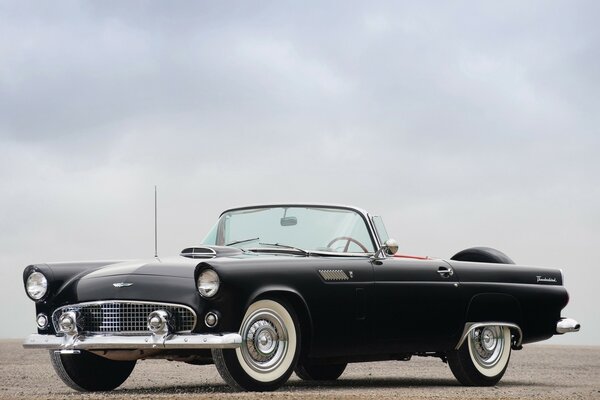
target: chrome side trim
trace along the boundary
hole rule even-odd
[[[513,344],[513,348],[515,347],[520,348],[522,341],[523,336],[521,328],[517,325],[513,323],[501,322],[467,322],[460,339],[455,349],[455,351],[459,349],[466,339],[468,335],[472,330],[486,326],[504,326],[509,327],[514,335],[516,332],[516,339]]]
[[[581,326],[576,320],[569,318],[563,318],[558,321],[557,320],[556,328],[556,332],[557,334],[561,334],[573,332],[577,332],[579,331]]]
[[[192,334],[160,336],[154,335],[133,336],[109,335],[87,336],[89,335],[63,336],[32,334],[23,342],[23,348],[28,349],[79,350],[148,349],[206,349],[217,348],[230,349],[240,347],[242,340],[240,335],[236,333],[226,333],[222,334]]]

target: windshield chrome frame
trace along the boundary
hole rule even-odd
[[[238,207],[227,209],[220,214],[219,219],[225,214],[231,212],[258,209],[295,207],[298,208],[325,208],[347,210],[355,212],[362,218],[366,225],[373,247],[374,245],[375,252],[357,253],[343,253],[320,251],[310,251],[311,254],[338,256],[363,256],[372,256],[382,245],[372,223],[371,216],[364,210],[360,208],[352,206],[332,204],[308,203],[277,203],[273,204],[263,204],[259,205]]]

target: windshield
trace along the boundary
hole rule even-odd
[[[349,209],[333,208],[292,206],[236,210],[224,213],[202,242],[208,245],[229,245],[245,249],[271,248],[275,245],[293,246],[308,251],[318,251],[352,253],[367,253],[374,252],[374,245],[363,217],[355,211]]]

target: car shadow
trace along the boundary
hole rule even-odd
[[[282,393],[288,391],[298,392],[299,391],[312,391],[326,388],[329,390],[340,390],[362,388],[399,388],[397,389],[433,387],[464,388],[460,383],[453,379],[415,378],[406,378],[400,377],[396,378],[383,377],[379,378],[344,378],[334,381],[309,381],[293,380],[288,382],[276,392]],[[157,386],[145,389],[118,389],[117,392],[140,395],[157,394],[178,394],[237,393],[227,385],[223,383],[224,384],[199,385]],[[506,380],[499,384],[498,388],[509,387],[551,387],[555,385],[537,382],[527,382],[510,380]]]
[[[402,377],[392,378],[388,377],[374,378],[344,378],[334,381],[290,381],[284,386],[289,387],[308,388],[306,389],[323,387],[332,388],[391,388],[395,387],[399,388],[422,387],[465,387],[454,379],[426,378]],[[502,380],[498,387],[516,387],[539,386],[550,387],[554,385],[544,383],[534,382],[528,382],[509,380]]]

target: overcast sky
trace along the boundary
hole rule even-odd
[[[112,2],[0,2],[0,302],[9,306],[10,323],[0,325],[0,337],[22,337],[35,331],[34,308],[22,289],[22,268],[33,262],[87,259],[123,259],[153,256],[153,185],[159,186],[159,254],[168,255],[200,242],[223,208],[282,200],[353,204],[384,216],[389,233],[399,241],[401,252],[446,257],[474,244],[500,248],[519,263],[563,268],[571,300],[563,314],[580,320],[582,331],[551,342],[600,345],[600,268],[597,263],[600,240],[600,3],[595,1],[409,2]]]

